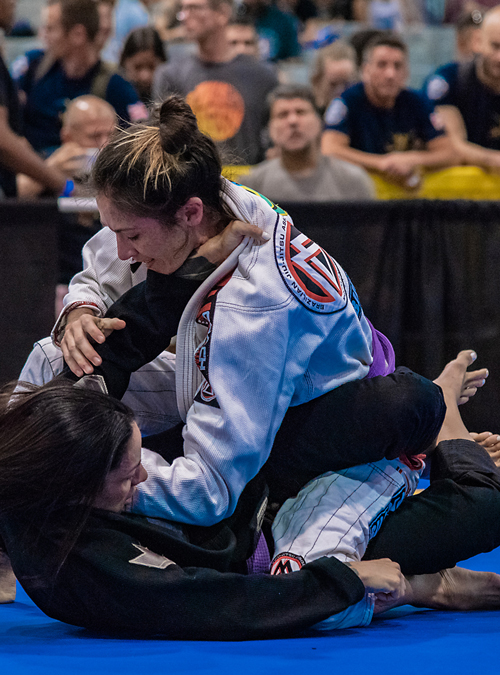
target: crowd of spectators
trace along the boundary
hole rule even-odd
[[[37,24],[42,48],[32,49],[11,63],[0,59],[0,187],[2,196],[70,195],[74,189],[83,155],[103,144],[112,117],[121,125],[147,119],[155,102],[174,92],[184,96],[195,112],[201,129],[217,142],[226,165],[257,165],[242,182],[278,201],[304,200],[373,199],[374,193],[367,171],[407,189],[417,188],[425,170],[464,164],[495,170],[500,166],[500,5],[492,1],[449,0],[438,3],[425,0],[95,0],[46,0]],[[407,88],[410,56],[403,32],[409,24],[440,25],[449,23],[456,27],[456,59],[429,73],[421,92]],[[68,120],[83,114],[93,115],[93,140],[83,143],[67,136]],[[15,19],[15,0],[0,0],[0,26],[7,34]],[[308,64],[308,83],[295,78],[286,64]],[[338,36],[338,20],[362,22],[358,30]],[[95,100],[106,101],[106,106],[97,106]]]

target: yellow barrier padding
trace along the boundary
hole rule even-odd
[[[474,200],[495,200],[500,199],[500,173],[488,172],[479,167],[465,166],[459,166],[426,173],[422,176],[421,184],[417,189],[409,190],[387,181],[378,174],[370,173],[375,186],[377,198],[382,200],[405,199],[428,199],[451,200],[461,199]],[[244,176],[248,174],[253,167],[247,165],[223,166],[223,176],[235,182],[242,182]]]
[[[382,200],[397,199],[429,199],[452,200],[460,199],[477,200],[495,200],[500,199],[500,174],[487,172],[479,167],[465,166],[459,166],[432,172],[428,172],[423,175],[421,183],[417,190],[408,190],[387,181],[377,174],[370,174],[375,186],[377,198]]]

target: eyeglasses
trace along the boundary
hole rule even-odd
[[[176,15],[177,20],[181,21],[185,19],[188,13],[199,14],[210,8],[209,4],[186,4],[182,5],[181,9]]]

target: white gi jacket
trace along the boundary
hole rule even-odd
[[[186,424],[184,431],[184,455],[169,465],[158,456],[149,456],[144,463],[150,478],[138,488],[133,510],[182,522],[209,525],[231,514],[244,487],[256,474],[269,456],[275,435],[289,406],[309,401],[346,382],[366,377],[372,360],[372,333],[349,279],[340,266],[318,246],[294,228],[290,217],[260,195],[225,181],[224,200],[236,218],[256,224],[271,235],[272,241],[260,246],[248,237],[200,287],[184,311],[177,335],[176,387],[179,411]]]

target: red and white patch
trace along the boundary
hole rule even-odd
[[[287,574],[298,571],[306,564],[304,559],[300,556],[289,552],[285,552],[280,554],[274,558],[271,564],[270,575]]]
[[[318,245],[305,235],[300,232],[286,217],[280,218],[275,231],[275,255],[278,268],[287,287],[303,305],[314,312],[328,314],[343,310],[349,301],[342,273],[333,258]]]
[[[127,105],[127,111],[131,122],[139,122],[148,119],[148,111],[144,103],[140,101],[136,102],[138,103]]]

